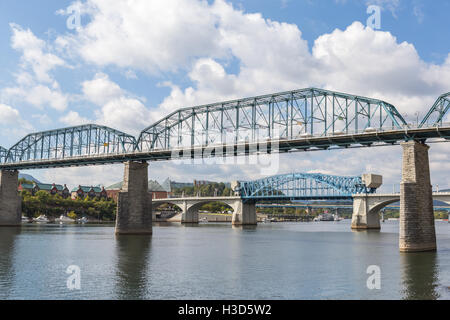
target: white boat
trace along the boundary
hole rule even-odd
[[[30,218],[23,216],[22,215],[21,221],[25,223],[26,223],[30,222]]]
[[[49,219],[44,215],[40,215],[40,216],[32,220],[35,222],[41,223],[45,223],[49,222]]]
[[[85,217],[75,220],[79,223],[84,223],[88,222],[88,219]]]
[[[63,223],[67,223],[74,222],[74,219],[72,219],[66,216],[62,215],[57,219],[55,220],[58,222]]]
[[[324,213],[322,214],[317,217],[318,221],[334,221],[334,216],[330,214],[326,213]]]

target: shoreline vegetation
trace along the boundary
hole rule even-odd
[[[62,215],[74,220],[79,219],[84,217],[92,221],[107,222],[111,222],[115,220],[116,209],[117,205],[115,201],[111,199],[107,199],[91,198],[87,197],[83,199],[78,199],[74,200],[70,198],[65,199],[59,195],[51,195],[44,191],[38,191],[34,196],[26,191],[21,192],[22,202],[22,212],[24,216],[30,219],[44,215],[50,220],[56,220]]]

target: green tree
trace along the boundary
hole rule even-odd
[[[40,203],[45,205],[49,203],[51,195],[45,191],[41,190],[37,192],[36,195],[35,195],[40,202]]]

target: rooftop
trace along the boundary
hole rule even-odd
[[[30,184],[22,183],[21,186],[25,189],[32,189],[36,187],[40,190],[44,190],[48,191],[52,190],[54,186],[56,187],[58,191],[62,191],[64,190],[64,186],[57,184],[52,184],[38,183]]]
[[[148,183],[148,190],[154,192],[165,192],[168,191],[155,180],[149,180]],[[117,183],[112,185],[106,188],[108,190],[120,190],[122,187],[123,186],[123,182],[119,182]]]
[[[85,193],[87,193],[91,191],[92,188],[94,192],[99,193],[102,191],[102,188],[101,188],[97,186],[96,187],[90,186],[79,186],[74,188],[73,188],[71,192],[77,192],[81,187],[81,190]]]

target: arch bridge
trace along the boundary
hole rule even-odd
[[[198,211],[201,206],[207,203],[214,202],[219,202],[229,205],[233,210],[233,224],[256,224],[256,202],[260,201],[275,200],[351,200],[354,194],[373,194],[382,182],[382,177],[370,174],[366,174],[361,177],[347,177],[327,175],[318,173],[311,174],[305,173],[292,173],[290,174],[278,175],[253,181],[241,182],[232,182],[232,188],[235,192],[235,196],[225,197],[188,197],[161,199],[153,200],[151,205],[155,208],[162,204],[170,204],[178,206],[182,212],[182,216],[181,221],[185,223],[198,223]]]
[[[246,201],[265,200],[350,200],[354,194],[367,193],[375,193],[376,189],[382,184],[381,176],[379,179],[379,184],[374,184],[371,182],[364,182],[370,179],[374,179],[375,175],[351,176],[342,176],[328,175],[317,173],[291,173],[289,174],[277,175],[257,180],[238,182],[233,186],[235,191]]]

